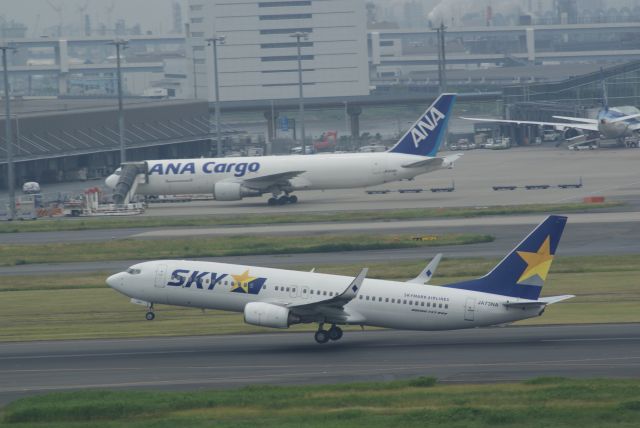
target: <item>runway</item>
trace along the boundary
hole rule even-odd
[[[303,384],[389,380],[420,376],[434,376],[443,382],[493,382],[521,380],[539,376],[640,378],[640,324],[604,324],[600,325],[579,325],[491,328],[443,332],[372,331],[348,331],[340,342],[317,346],[310,332],[277,334],[80,341],[33,342],[0,344],[0,404],[31,394],[87,388],[163,389],[167,390],[232,387],[254,384]]]

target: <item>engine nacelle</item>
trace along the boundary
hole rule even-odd
[[[227,201],[231,201],[240,200],[245,197],[261,196],[262,194],[260,191],[248,188],[240,183],[234,182],[223,182],[215,183],[213,195],[216,200]]]
[[[287,328],[291,325],[300,322],[298,318],[290,312],[290,309],[269,303],[260,302],[251,302],[246,305],[244,309],[244,319],[246,323],[259,326],[275,328]]]

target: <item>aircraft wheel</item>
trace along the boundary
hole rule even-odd
[[[145,316],[146,320],[151,321],[155,319],[155,315],[154,312],[147,312]]]
[[[268,204],[269,206],[273,206],[278,205],[278,199],[274,197],[272,197],[268,199]]]
[[[327,343],[329,340],[329,334],[327,331],[323,330],[319,330],[315,333],[314,338],[317,343],[322,344]]]
[[[343,335],[343,331],[340,327],[334,326],[332,326],[332,327],[328,332],[330,340],[335,341],[339,340],[341,339]]]
[[[289,198],[285,195],[286,196],[281,196],[281,197],[277,199],[277,204],[280,205],[285,205],[289,202]]]
[[[298,197],[294,195],[290,195],[289,198],[289,203],[294,204],[298,202]]]

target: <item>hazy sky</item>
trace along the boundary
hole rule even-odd
[[[112,22],[119,18],[125,18],[128,27],[138,23],[142,25],[143,30],[151,30],[155,33],[168,32],[172,29],[171,6],[174,0],[48,0],[0,0],[0,15],[9,20],[15,20],[23,23],[29,27],[29,36],[36,36],[35,31],[38,24],[38,14],[40,33],[44,28],[58,25],[58,15],[48,3],[52,3],[55,7],[62,6],[62,15],[65,25],[71,24],[77,27],[81,22],[81,13],[78,9],[86,4],[88,6],[87,11],[91,16],[93,28],[97,28],[99,22],[106,22],[108,18],[108,8],[113,4]]]

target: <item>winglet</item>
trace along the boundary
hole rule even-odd
[[[438,253],[430,262],[420,273],[419,275],[412,279],[406,282],[411,283],[427,284],[430,280],[434,274],[443,255],[442,253]]]
[[[350,301],[356,297],[368,272],[368,268],[364,267],[360,272],[349,285],[344,292],[340,295],[338,297],[345,300]]]

